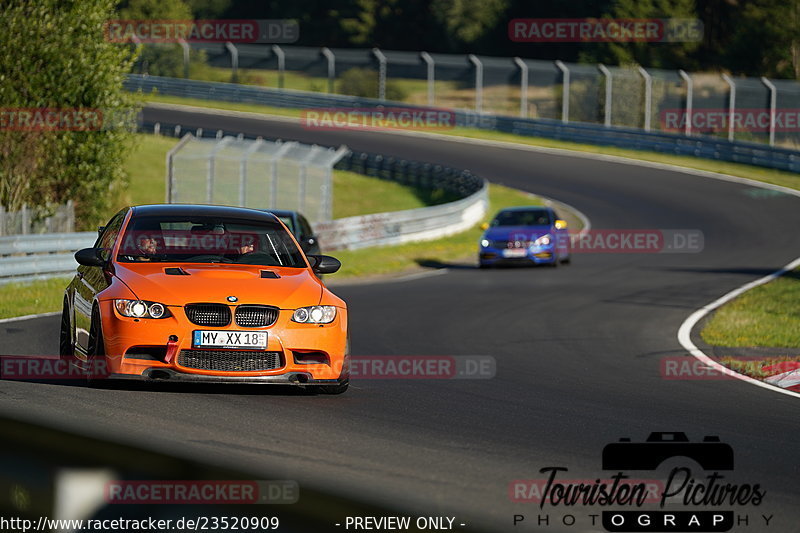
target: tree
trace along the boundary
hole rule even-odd
[[[0,94],[7,120],[20,115],[20,109],[82,110],[100,121],[88,127],[93,131],[69,131],[56,127],[40,128],[36,131],[20,131],[12,126],[0,129],[0,204],[14,211],[24,203],[40,206],[52,206],[71,199],[75,201],[78,219],[85,228],[107,217],[106,209],[113,190],[124,186],[123,158],[131,136],[130,131],[115,122],[116,118],[128,116],[135,104],[133,95],[122,88],[123,82],[134,58],[129,47],[109,42],[103,38],[103,24],[113,16],[113,0],[86,2],[79,0],[10,0],[0,12],[0,39],[6,51],[0,58]]]

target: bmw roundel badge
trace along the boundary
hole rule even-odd
[[[238,301],[238,298],[235,296],[228,296],[227,299],[229,302],[233,303]]]

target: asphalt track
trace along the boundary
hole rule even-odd
[[[420,515],[453,515],[468,526],[498,531],[557,531],[561,514],[572,513],[578,522],[566,531],[593,531],[588,516],[603,509],[550,507],[510,502],[508,488],[511,480],[543,478],[540,467],[566,466],[565,479],[601,477],[602,446],[623,436],[642,441],[651,431],[684,431],[692,440],[715,434],[734,448],[736,464],[728,479],[762,486],[767,492],[762,505],[736,508],[737,515],[749,515],[749,525],[735,531],[797,531],[800,519],[797,457],[800,405],[796,399],[733,380],[664,380],[659,369],[662,357],[687,356],[675,337],[679,326],[692,311],[740,285],[775,270],[796,257],[799,247],[800,199],[787,195],[753,195],[750,186],[658,169],[551,154],[386,133],[310,131],[290,123],[202,113],[146,109],[146,119],[333,145],[467,168],[495,182],[550,196],[575,206],[590,218],[595,229],[632,228],[700,229],[705,235],[705,249],[698,254],[581,254],[568,267],[479,271],[469,264],[453,264],[446,274],[405,281],[335,288],[349,304],[354,355],[490,355],[497,359],[497,377],[486,380],[375,380],[354,382],[347,394],[338,397],[308,396],[250,388],[175,387],[129,387],[94,390],[78,386],[17,382],[0,383],[0,413],[217,462],[230,461],[255,473],[350,494]],[[56,353],[58,317],[0,324],[0,341],[6,354]],[[550,527],[536,527],[538,514],[550,514]],[[526,522],[514,528],[512,515],[525,514]],[[766,528],[761,515],[774,516]]]

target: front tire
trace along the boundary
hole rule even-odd
[[[105,348],[102,331],[99,309],[95,308],[92,315],[90,331],[88,342],[88,358],[87,356],[88,367],[85,374],[85,379],[90,386],[96,386],[98,383],[107,372],[106,368],[101,366],[105,363]]]
[[[67,299],[65,298],[63,303],[60,326],[59,351],[59,355],[62,360],[70,361],[74,356],[74,347],[72,343],[72,328],[69,313],[69,308]]]

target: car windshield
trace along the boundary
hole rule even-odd
[[[550,216],[548,211],[543,209],[534,209],[530,210],[519,210],[501,211],[494,219],[491,224],[493,226],[530,226],[547,225],[551,224]]]
[[[132,220],[122,238],[116,260],[123,262],[135,262],[146,261],[200,263],[229,263],[300,268],[306,267],[302,254],[286,230],[276,222],[191,216],[183,217],[137,217]]]

